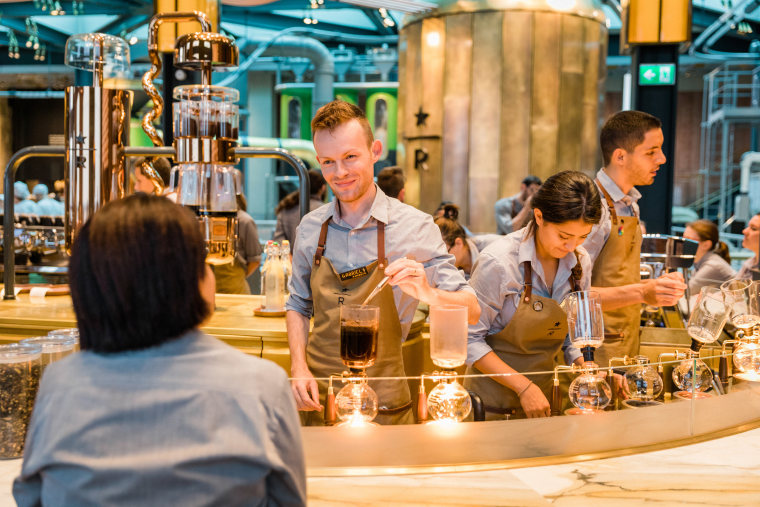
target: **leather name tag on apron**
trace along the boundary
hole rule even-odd
[[[339,274],[340,281],[345,281],[362,277],[368,275],[368,271],[366,267],[362,267],[355,269],[351,270]]]

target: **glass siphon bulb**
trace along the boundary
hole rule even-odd
[[[440,421],[461,422],[470,413],[472,405],[470,396],[467,390],[459,383],[455,380],[444,380],[439,382],[437,386],[431,390],[428,396],[428,411],[432,418]]]
[[[611,389],[605,380],[597,374],[587,371],[574,379],[570,385],[568,394],[573,405],[583,410],[602,410],[611,402]]]
[[[375,418],[378,412],[378,399],[377,395],[371,387],[365,382],[352,381],[342,388],[335,398],[336,412],[339,419],[344,423],[350,425],[359,425],[369,423]]]
[[[649,359],[645,356],[635,356],[636,365],[628,370],[625,374],[625,378],[628,388],[630,398],[642,400],[652,400],[658,397],[663,388],[663,383],[662,379],[655,368],[649,363]]]
[[[678,366],[673,369],[672,377],[674,382],[680,390],[690,392],[694,387],[694,391],[703,392],[710,388],[713,378],[712,370],[700,359],[694,355],[690,353],[690,357],[681,362]],[[694,370],[694,363],[696,360],[696,373]]]
[[[733,361],[734,366],[743,374],[739,377],[745,380],[760,380],[760,345],[755,341],[749,342],[742,342],[738,344],[734,351]]]

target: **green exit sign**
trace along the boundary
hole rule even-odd
[[[639,85],[643,86],[650,85],[674,85],[676,80],[676,68],[675,64],[670,63],[666,64],[639,64]]]

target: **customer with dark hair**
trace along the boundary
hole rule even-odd
[[[435,224],[439,227],[443,239],[449,253],[455,257],[455,266],[463,272],[465,279],[469,280],[473,266],[477,260],[480,252],[495,240],[499,239],[499,235],[492,234],[478,235],[468,235],[465,228],[454,219],[448,218],[445,216],[440,216],[434,220]]]
[[[591,179],[580,172],[566,171],[551,176],[533,197],[531,202],[533,218],[527,227],[496,240],[482,251],[469,282],[477,293],[481,311],[479,323],[470,326],[468,340],[468,373],[507,374],[511,376],[467,378],[465,386],[480,395],[486,407],[489,419],[511,417],[546,417],[550,415],[551,375],[526,377],[518,372],[549,371],[555,367],[555,357],[561,349],[565,348],[565,360],[569,363],[581,361],[579,351],[566,344],[567,320],[560,303],[570,292],[590,289],[592,261],[581,245],[601,216],[601,202],[598,190]]]
[[[530,201],[533,195],[537,192],[541,185],[541,180],[537,176],[529,175],[522,180],[519,192],[515,195],[498,200],[495,204],[495,213],[498,234],[508,234],[521,228],[532,219]]]
[[[296,237],[296,231],[301,219],[299,205],[299,191],[294,191],[289,194],[280,201],[275,210],[277,219],[274,240],[280,242],[287,239],[291,244],[291,251],[293,251]],[[309,208],[311,212],[324,204],[324,198],[326,191],[326,182],[320,171],[314,170],[309,170],[310,195]]]
[[[719,232],[715,223],[706,219],[700,219],[686,225],[683,237],[699,243],[694,260],[694,274],[690,277],[688,285],[691,296],[698,294],[702,286],[719,286],[724,282],[731,279],[735,276],[735,272],[730,265],[730,256],[728,246],[719,239]]]
[[[380,188],[387,196],[398,199],[400,202],[404,202],[405,192],[405,179],[402,168],[398,166],[390,166],[381,170],[377,175],[377,183]]]
[[[195,215],[163,198],[140,193],[107,204],[79,230],[70,261],[70,288],[80,334],[81,351],[45,368],[29,430],[21,475],[15,480],[13,492],[18,505],[305,505],[305,476],[298,418],[286,374],[273,363],[244,354],[197,330],[214,309],[214,276],[204,262],[205,250]]]
[[[652,184],[659,168],[666,161],[662,148],[664,138],[660,121],[652,115],[639,111],[621,111],[610,117],[601,129],[600,142],[605,166],[597,172],[596,183],[604,199],[601,222],[595,227],[584,245],[594,262],[592,285],[601,297],[604,310],[605,343],[596,350],[596,361],[606,367],[612,357],[634,356],[639,354],[639,327],[641,302],[656,306],[672,306],[681,298],[686,288],[681,272],[668,273],[656,279],[641,281],[639,268],[642,237],[638,201],[641,195],[635,186]]]

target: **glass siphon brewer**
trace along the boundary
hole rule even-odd
[[[176,41],[174,55],[175,68],[201,72],[201,84],[176,87],[172,96],[177,100],[172,107],[175,159],[177,165],[172,172],[171,185],[177,196],[177,203],[188,207],[194,211],[198,218],[207,250],[206,262],[213,264],[225,264],[234,261],[237,235],[237,207],[236,197],[241,185],[235,165],[234,149],[237,145],[239,124],[238,93],[235,89],[212,85],[212,71],[238,66],[239,52],[232,39],[217,33],[210,32],[211,26],[206,15],[200,12],[156,14],[150,21],[148,46],[152,67],[143,77],[143,87],[154,102],[154,108],[143,117],[143,128],[156,146],[162,146],[162,141],[151,122],[160,115],[163,105],[160,96],[153,83],[161,68],[157,40],[158,28],[163,22],[198,21],[203,31],[182,35]],[[157,185],[156,172],[144,167],[143,172]]]
[[[452,305],[430,306],[430,354],[432,362],[442,370],[433,373],[430,377],[438,382],[428,395],[426,401],[426,407],[422,404],[424,398],[424,379],[421,380],[418,404],[418,418],[422,423],[428,413],[435,421],[456,423],[460,422],[468,416],[472,409],[472,401],[469,393],[457,379],[457,375],[454,369],[464,364],[467,356],[468,309],[464,306]]]

